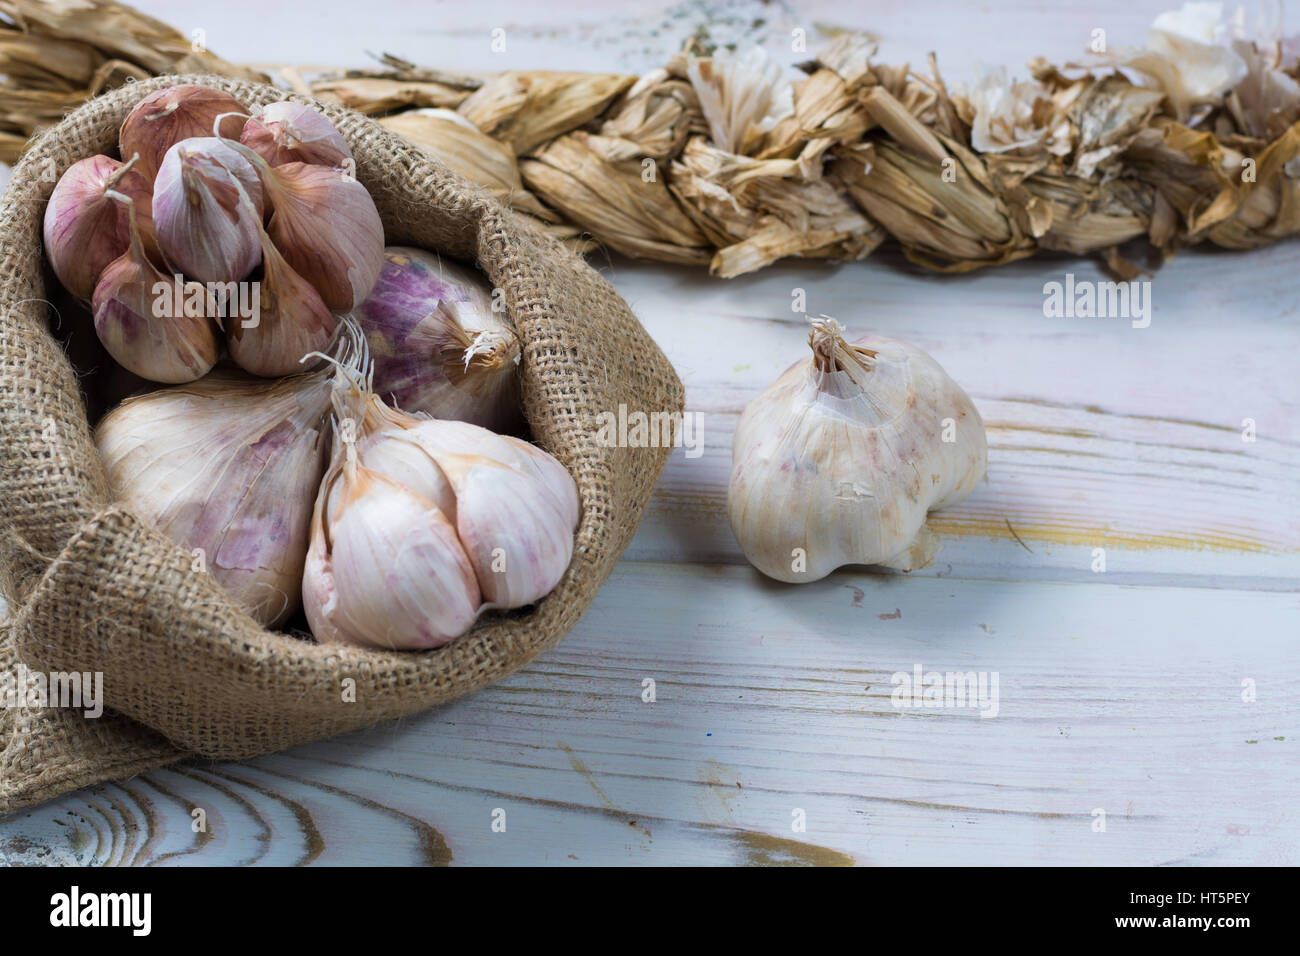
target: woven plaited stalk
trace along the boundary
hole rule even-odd
[[[633,257],[708,268],[723,278],[755,271],[786,257],[859,260],[889,242],[921,268],[962,273],[1049,252],[1101,255],[1116,274],[1129,279],[1188,245],[1202,243],[1247,250],[1300,233],[1300,64],[1272,40],[1232,41],[1245,73],[1234,84],[1196,92],[1197,57],[1169,59],[1135,47],[1060,68],[1038,57],[1028,63],[1033,82],[1002,86],[999,110],[973,90],[948,89],[932,53],[926,70],[878,62],[871,34],[844,32],[810,57],[797,80],[753,57],[760,49],[717,55],[693,39],[662,68],[642,75],[521,70],[480,77],[453,75],[385,55],[383,68],[306,78],[292,66],[278,69],[279,82],[375,117],[580,252],[598,243]],[[79,100],[130,78],[161,72],[208,72],[248,79],[250,70],[191,47],[185,35],[112,0],[45,3],[34,0],[0,0],[15,25],[0,24],[0,73],[8,72],[9,107],[0,97],[0,159],[20,156],[26,136],[42,129]]]
[[[523,346],[522,379],[525,410],[535,440],[568,467],[578,484],[583,509],[572,563],[558,587],[530,611],[487,619],[465,637],[438,651],[406,655],[330,646],[263,629],[235,607],[208,575],[191,570],[191,556],[110,502],[75,373],[49,330],[41,267],[40,227],[44,204],[58,176],[77,158],[114,150],[119,126],[132,106],[151,91],[176,83],[201,83],[225,90],[250,107],[293,96],[264,85],[209,76],[171,76],[133,83],[91,101],[37,139],[17,166],[0,208],[0,547],[13,615],[0,640],[0,674],[13,671],[19,660],[39,672],[103,672],[105,703],[120,714],[89,722],[68,711],[0,709],[0,812],[82,785],[147,768],[189,752],[215,758],[243,758],[347,731],[453,699],[510,673],[558,640],[584,612],[631,537],[669,449],[604,447],[596,442],[600,413],[618,408],[681,411],[684,392],[669,363],[609,284],[576,256],[488,196],[374,122],[337,106],[321,106],[350,142],[359,180],[371,190],[391,244],[415,245],[477,263],[503,295]],[[344,702],[344,680],[355,680],[355,702]]]

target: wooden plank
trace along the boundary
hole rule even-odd
[[[1293,692],[1300,670],[1294,651],[1300,596],[1246,591],[841,575],[800,588],[768,584],[746,569],[624,563],[567,641],[524,671],[466,700],[418,718],[239,765],[195,765],[96,788],[17,815],[0,825],[0,851],[11,861],[130,863],[658,863],[797,862],[916,863],[1296,863],[1298,833],[1288,821],[1300,774],[1294,751],[1300,730]],[[972,708],[894,706],[892,676],[919,665],[927,670],[998,673],[998,715],[985,720]],[[209,833],[191,832],[193,807],[206,809]],[[1106,810],[1106,833],[1093,832],[1094,809]],[[506,833],[491,829],[495,809],[506,811]],[[656,701],[642,701],[644,680],[655,680]],[[806,813],[806,833],[792,830],[795,810]],[[1254,680],[1256,701],[1242,701],[1245,679]]]

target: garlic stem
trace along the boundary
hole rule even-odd
[[[124,163],[104,180],[104,187],[105,191],[114,189],[116,185],[134,166],[140,158],[140,154],[136,152],[129,161]],[[134,212],[133,206],[131,211]]]
[[[818,318],[808,318],[812,326],[808,335],[808,342],[813,352],[815,366],[822,374],[845,371],[855,368],[865,372],[871,371],[875,366],[876,351],[862,346],[851,345],[843,339],[844,329],[834,318],[822,316]]]
[[[226,119],[232,116],[241,116],[248,117],[248,114],[234,111],[218,114],[213,122],[213,136],[220,139],[229,139],[229,137],[224,137],[220,131],[221,124]],[[238,140],[233,141],[238,143]]]
[[[180,104],[178,100],[173,100],[164,108],[155,112],[143,115],[142,118],[147,121],[155,121],[164,118],[177,110]]]
[[[134,212],[134,200],[130,197],[111,188],[106,188],[104,192],[105,197],[124,204],[128,207],[128,223],[131,252],[141,261],[149,261],[144,248],[137,225]],[[132,159],[133,163],[138,155]]]

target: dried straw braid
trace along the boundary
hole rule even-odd
[[[478,79],[422,69],[390,55],[381,70],[351,71],[307,82],[291,67],[279,72],[298,90],[372,116],[538,223],[543,231],[582,252],[597,242],[637,258],[704,266],[724,278],[756,270],[784,257],[861,259],[890,239],[915,263],[936,271],[961,272],[1020,259],[1044,250],[1101,254],[1121,276],[1138,272],[1119,251],[1130,240],[1144,238],[1163,256],[1200,241],[1237,249],[1269,244],[1300,232],[1300,99],[1296,64],[1281,66],[1277,51],[1241,49],[1253,72],[1227,94],[1194,100],[1179,83],[1177,67],[1144,54],[1133,60],[1165,78],[1161,90],[1135,84],[1113,68],[1063,71],[1042,60],[1031,61],[1032,83],[1016,86],[1033,135],[1002,117],[981,117],[974,96],[949,93],[931,56],[926,75],[872,62],[876,44],[864,34],[844,34],[806,65],[796,83],[751,56],[708,56],[693,41],[664,67],[640,78],[613,74],[519,71]],[[28,135],[53,122],[81,100],[125,79],[194,68],[247,79],[249,71],[190,48],[188,38],[117,3],[0,0],[19,28],[0,31],[0,72],[11,76],[0,116],[0,158],[18,156]]]

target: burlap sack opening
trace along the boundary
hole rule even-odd
[[[224,89],[250,107],[286,98],[312,103],[270,87],[213,77],[171,76],[125,86],[86,104],[39,138],[16,169],[0,208],[0,549],[13,616],[0,638],[0,674],[14,671],[19,660],[38,672],[103,672],[106,705],[118,713],[93,722],[66,710],[0,709],[0,812],[193,753],[215,758],[247,758],[411,713],[465,694],[509,673],[557,642],[585,610],[630,539],[669,449],[603,447],[596,440],[599,413],[619,408],[681,411],[683,390],[670,365],[611,286],[590,267],[441,165],[358,113],[316,103],[337,125],[353,147],[359,179],[370,189],[385,225],[387,243],[415,245],[476,262],[503,295],[523,345],[523,395],[533,438],[569,468],[580,488],[582,516],[572,565],[555,591],[529,611],[488,619],[469,635],[437,652],[402,654],[323,646],[262,628],[232,605],[209,576],[191,571],[190,555],[110,502],[75,373],[49,330],[42,275],[41,224],[45,202],[62,171],[86,155],[114,152],[119,125],[134,104],[153,90],[176,83],[200,83]],[[355,680],[355,703],[344,702],[344,680]]]

